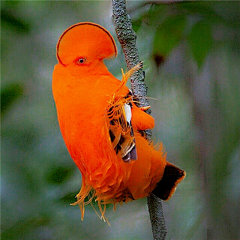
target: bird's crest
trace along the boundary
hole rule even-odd
[[[66,65],[69,61],[69,57],[72,54],[76,54],[80,56],[84,55],[85,53],[89,53],[89,51],[96,56],[101,59],[109,58],[113,56],[117,56],[117,48],[114,40],[110,33],[103,27],[97,24],[89,22],[82,22],[74,25],[69,28],[63,32],[57,44],[57,59],[62,65]]]

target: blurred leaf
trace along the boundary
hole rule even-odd
[[[141,26],[142,22],[143,22],[148,25],[157,25],[161,22],[162,22],[168,12],[166,9],[168,7],[165,5],[158,5],[152,4],[149,10],[146,12],[142,14],[136,19],[132,19],[132,23],[134,31],[137,32]]]
[[[151,25],[157,24],[165,18],[168,13],[168,6],[163,4],[153,4],[146,15],[144,17],[148,22]]]
[[[183,10],[186,14],[191,15],[196,15],[209,18],[212,20],[217,20],[215,21],[223,20],[216,12],[214,9],[214,5],[210,2],[182,2],[182,3],[177,5],[178,7],[178,9]]]
[[[5,24],[6,26],[19,33],[25,34],[29,32],[30,28],[29,29],[29,24],[20,19],[15,16],[14,15],[11,11],[9,11],[3,8],[1,11],[1,18],[2,24]]]
[[[172,50],[179,42],[182,38],[186,23],[186,19],[184,15],[173,15],[169,17],[168,17],[163,23],[158,26],[155,36],[154,43],[154,54],[155,54],[166,57]]]
[[[201,67],[206,57],[210,51],[212,47],[213,41],[211,29],[212,27],[210,23],[208,21],[202,20],[193,26],[188,36],[188,40],[193,56],[193,57],[196,61],[198,65],[198,67]]]
[[[2,116],[15,101],[17,99],[23,94],[23,86],[17,83],[16,83],[8,86],[1,90],[1,112]]]
[[[67,204],[72,203],[76,202],[76,196],[78,192],[72,192],[70,193],[69,193],[65,195],[61,198],[61,201],[64,203],[69,203]]]
[[[137,19],[133,21],[132,22],[132,26],[134,31],[136,32],[140,29],[142,22],[142,17]]]
[[[48,217],[48,215],[44,215],[34,216],[30,218],[27,218],[20,222],[20,221],[16,224],[12,226],[11,227],[11,228],[4,230],[1,234],[1,239],[7,240],[18,239],[23,239],[22,236],[28,232],[31,232],[33,228],[34,229],[35,229],[39,227],[46,226],[50,223],[50,213]]]
[[[240,24],[239,19],[239,13],[240,5],[238,1],[217,1],[219,2],[212,1],[206,2],[208,1],[201,1],[195,2],[197,1],[192,1],[190,2],[182,2],[178,4],[177,5],[179,10],[183,11],[185,14],[189,15],[200,16],[211,21],[213,23],[223,23],[228,25],[232,27],[237,27],[238,29]]]
[[[67,180],[73,173],[75,169],[63,166],[57,166],[59,167],[55,167],[48,173],[47,177],[47,181],[50,183],[55,184],[60,184]]]
[[[220,110],[221,116],[221,136],[218,143],[218,147],[215,151],[213,155],[213,161],[214,167],[211,172],[211,187],[215,195],[211,197],[212,210],[213,216],[216,220],[223,209],[224,201],[223,201],[216,205],[215,200],[218,199],[223,199],[225,196],[222,191],[215,191],[221,189],[229,175],[229,168],[232,156],[238,147],[240,139],[240,124],[239,120],[240,116],[239,106],[240,98],[239,91],[240,89],[239,80],[233,78],[228,80],[228,84],[224,85],[224,87],[218,82],[216,82],[213,89],[214,91],[214,99]]]

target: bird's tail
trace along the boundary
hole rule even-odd
[[[184,171],[172,164],[168,162],[167,163],[164,170],[163,176],[161,180],[157,185],[156,188],[151,192],[158,197],[163,200],[168,200],[173,194],[174,193],[177,186],[185,177],[186,175],[185,171]]]

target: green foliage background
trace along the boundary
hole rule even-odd
[[[160,140],[165,144],[169,160],[187,171],[187,177],[180,185],[172,199],[163,203],[168,232],[167,239],[240,239],[239,223],[240,219],[240,99],[240,55],[240,2],[175,2],[150,4],[146,1],[130,1],[127,6],[138,36],[137,42],[141,58],[144,62],[149,95],[152,108],[152,113],[156,120],[156,126],[153,137],[156,142]],[[111,17],[111,1],[1,1],[1,75],[2,79],[1,94],[2,145],[1,202],[1,236],[3,240],[12,239],[151,239],[151,228],[145,199],[118,206],[116,211],[112,212],[112,205],[107,208],[107,215],[112,227],[99,220],[91,206],[86,208],[85,219],[81,223],[79,207],[70,206],[81,185],[81,176],[66,150],[58,125],[54,103],[51,91],[51,74],[56,63],[55,46],[61,33],[72,24],[83,21],[92,21],[105,26],[116,37]],[[120,69],[126,67],[120,46],[117,44],[119,52],[119,58],[105,62],[116,77],[121,78]]]

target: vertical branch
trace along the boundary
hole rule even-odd
[[[126,12],[126,0],[112,0],[113,10],[113,16],[116,33],[124,53],[127,66],[128,70],[129,70],[140,62],[139,54],[136,45],[136,39],[137,37],[135,32],[133,31],[130,16]],[[131,78],[131,85],[132,91],[138,106],[149,106],[148,101],[146,97],[147,95],[147,88],[144,82],[144,73],[142,69],[139,69]],[[151,131],[147,132],[147,137],[151,138]],[[148,113],[150,114],[150,110]]]
[[[126,0],[112,0],[113,12],[113,17],[116,33],[124,53],[127,66],[129,70],[134,66],[140,62],[140,59],[137,47],[136,46],[136,33],[133,31],[130,17],[126,11]],[[161,200],[154,195],[155,194],[150,194],[147,200],[150,217],[152,228],[153,236],[154,240],[161,240],[165,239],[167,233],[164,219]],[[131,86],[134,98],[137,102],[139,107],[145,106],[149,105],[147,98],[147,88],[145,84],[144,79],[145,75],[142,69],[139,69],[131,78]],[[145,133],[148,140],[151,141],[151,131],[147,130]],[[150,114],[150,110],[148,113]]]
[[[160,199],[153,194],[151,193],[149,197],[147,199],[150,217],[152,226],[153,238],[155,240],[164,240],[167,234],[167,230],[165,224],[164,216],[163,214],[162,203],[161,199]]]

